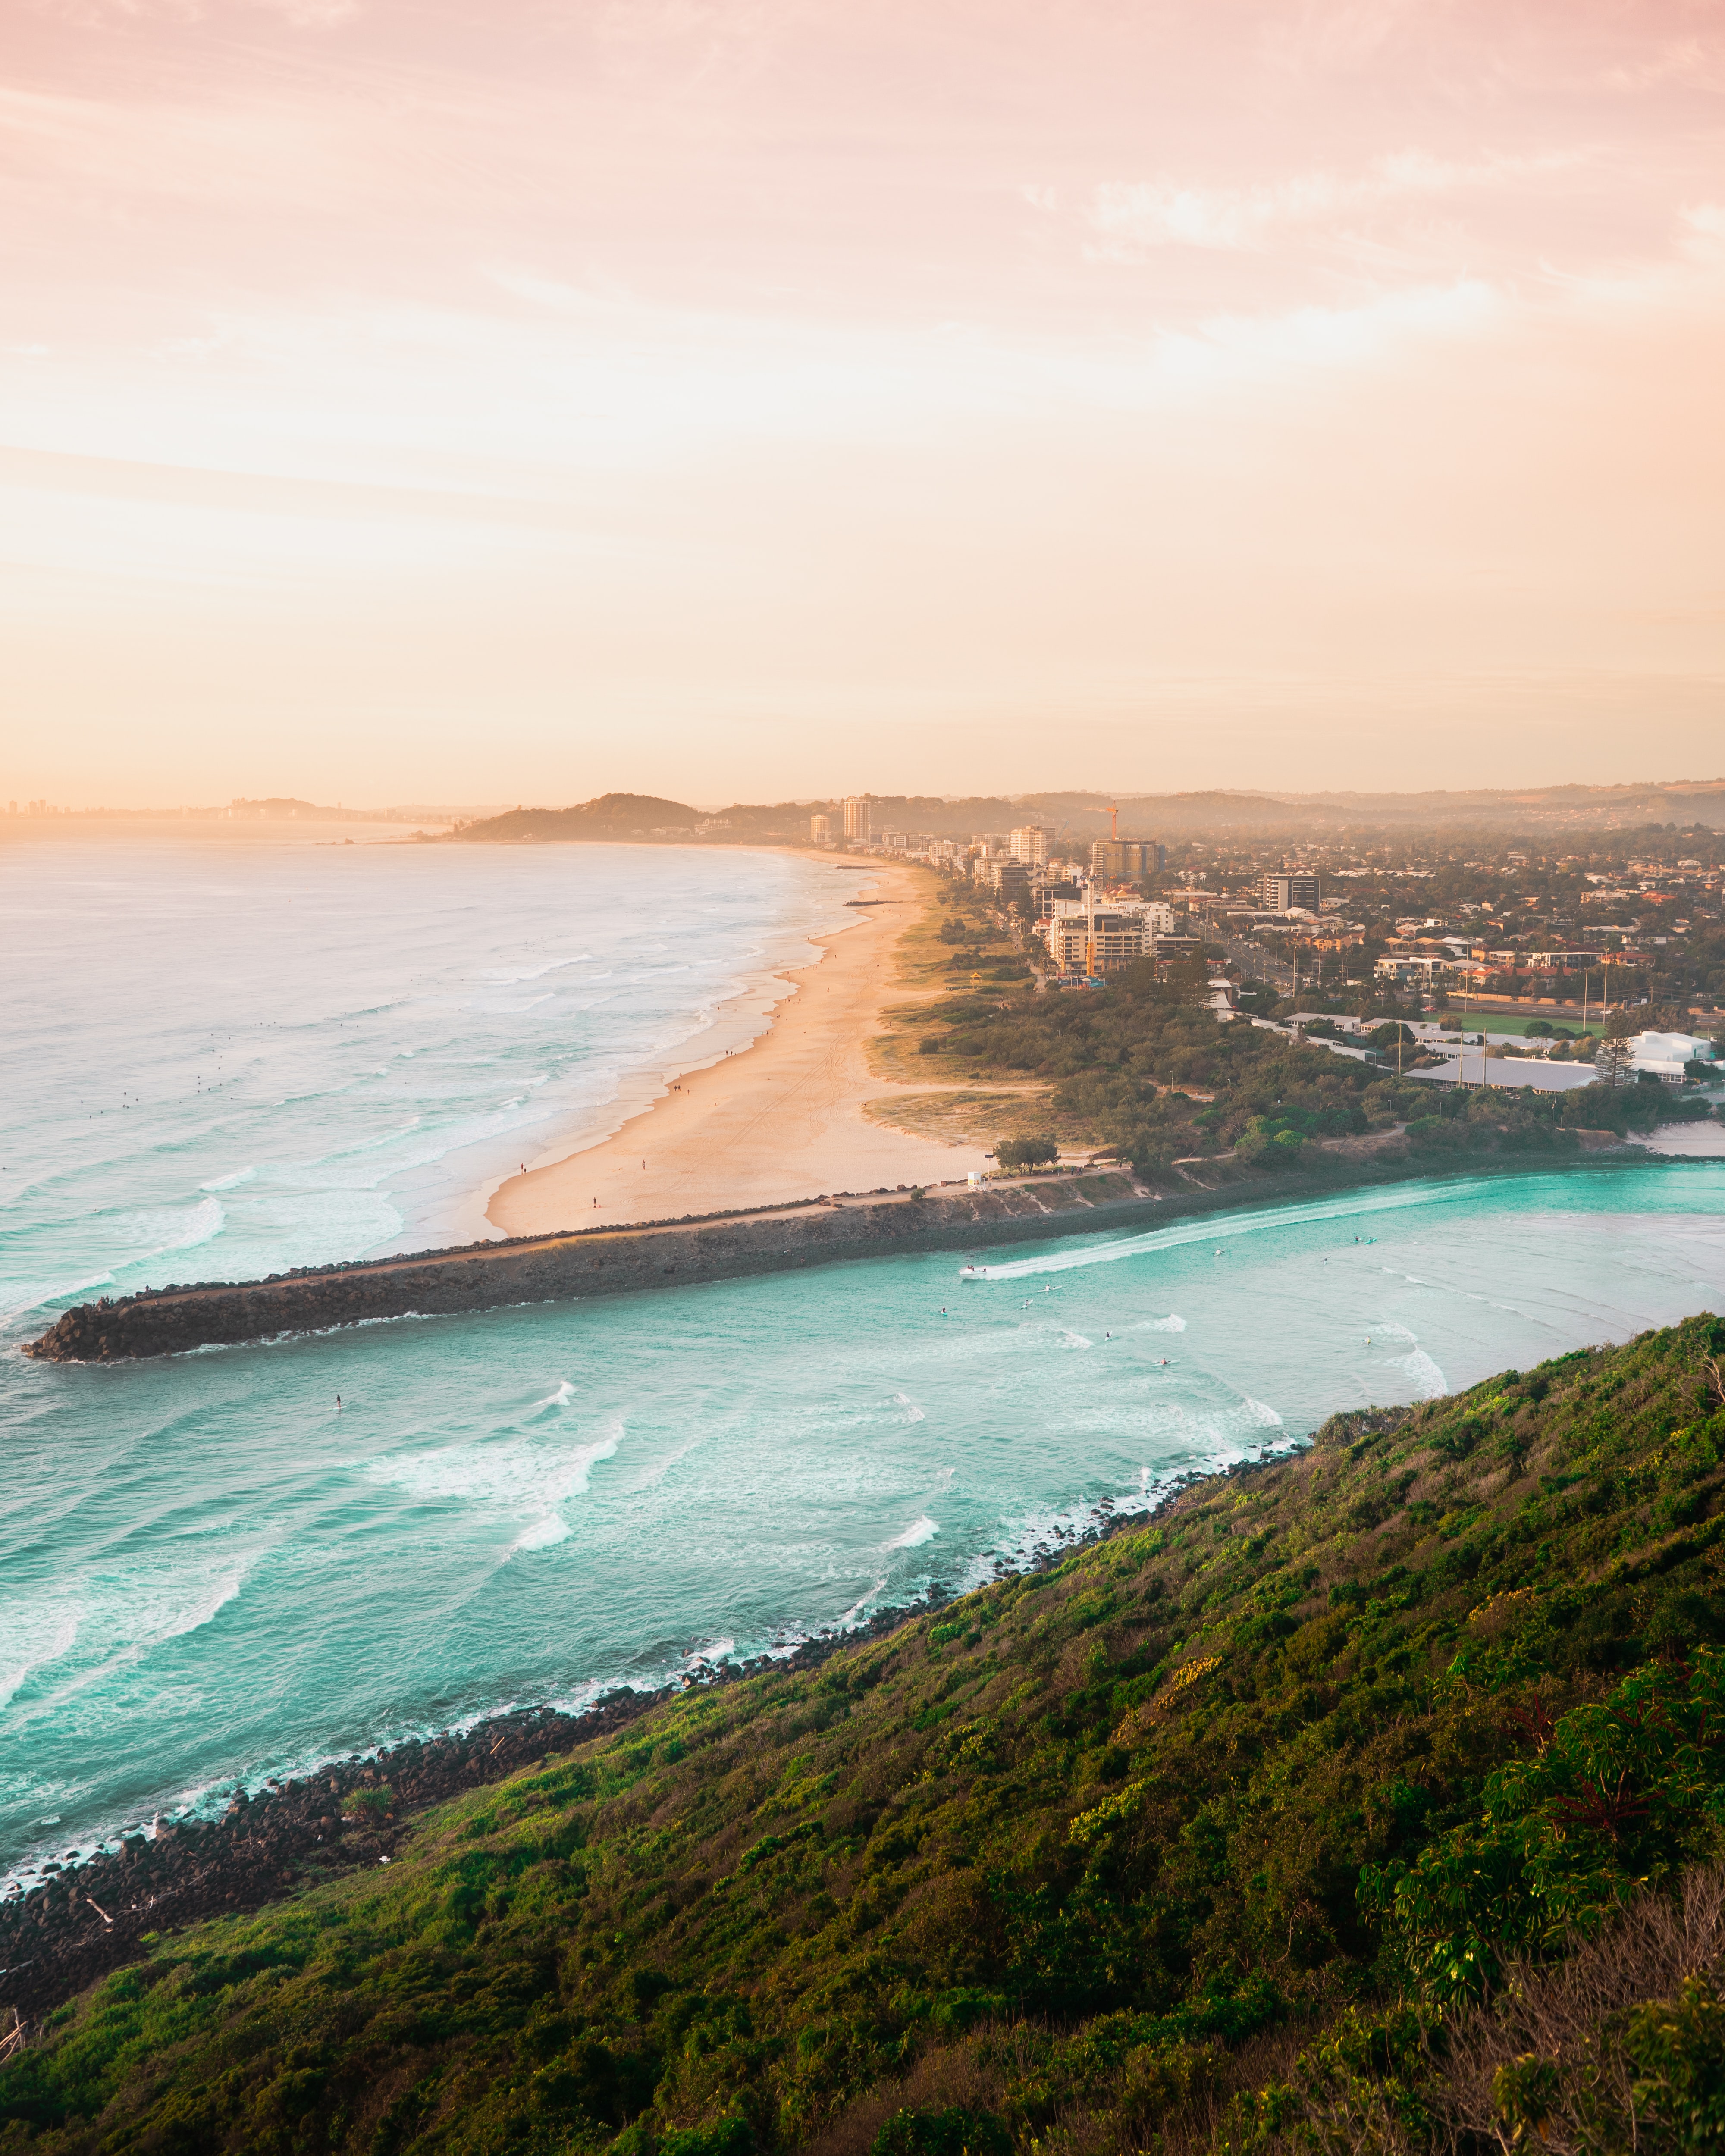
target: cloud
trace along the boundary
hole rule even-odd
[[[359,0],[34,0],[35,12],[85,28],[98,28],[117,20],[196,24],[222,14],[264,14],[297,28],[324,28],[347,22],[359,14]]]
[[[1462,192],[1501,189],[1584,162],[1586,152],[1574,150],[1456,162],[1410,150],[1381,157],[1364,173],[1349,178],[1325,172],[1304,173],[1246,188],[1207,188],[1168,181],[1101,183],[1093,192],[1086,219],[1100,238],[1086,250],[1094,259],[1124,260],[1167,246],[1236,251],[1266,249],[1287,236],[1415,203],[1429,203]]]
[[[1725,254],[1725,203],[1705,203],[1686,207],[1681,213],[1681,232],[1679,244],[1681,252],[1691,259],[1716,266]]]

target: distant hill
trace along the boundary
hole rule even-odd
[[[458,841],[548,841],[691,836],[706,819],[702,812],[687,804],[651,796],[613,793],[578,805],[557,809],[540,808],[515,809],[467,824],[452,836]]]
[[[1385,793],[1286,793],[1214,789],[1162,795],[1062,790],[966,797],[869,795],[872,828],[957,839],[1039,821],[1065,844],[1086,844],[1117,827],[1122,837],[1190,838],[1235,836],[1300,840],[1385,831],[1494,834],[1725,829],[1725,779],[1611,786]],[[701,838],[711,843],[807,843],[811,814],[841,815],[838,798],[732,805],[713,811],[658,797],[611,793],[572,807],[521,808],[473,822],[452,836],[459,842]]]

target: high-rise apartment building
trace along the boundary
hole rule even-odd
[[[843,802],[844,837],[847,843],[869,844],[870,837],[870,803],[866,797],[846,797]]]
[[[1158,871],[1165,863],[1165,848],[1153,840],[1110,839],[1094,841],[1091,850],[1091,873],[1101,880],[1139,882]]]
[[[811,842],[817,846],[824,847],[829,846],[833,841],[831,818],[824,814],[814,814],[810,819],[810,832]]]
[[[1041,924],[1040,931],[1057,972],[1099,974],[1115,972],[1145,955],[1145,925],[1141,913],[1108,910],[1066,911]]]
[[[1262,875],[1260,881],[1259,904],[1262,909],[1282,913],[1295,908],[1317,912],[1320,905],[1320,880],[1315,872],[1287,870]]]
[[[1045,828],[1039,824],[1031,824],[1013,829],[1009,837],[1011,855],[1014,860],[1027,865],[1040,865],[1047,861],[1049,834]]]

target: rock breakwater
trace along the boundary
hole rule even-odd
[[[865,1258],[895,1250],[957,1247],[1111,1224],[1147,1210],[1173,1211],[1128,1168],[992,1182],[982,1186],[847,1194],[751,1212],[510,1240],[295,1271],[246,1283],[217,1282],[166,1288],[74,1306],[23,1352],[51,1361],[111,1363],[411,1315],[427,1316],[680,1286]]]

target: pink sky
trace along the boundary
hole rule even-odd
[[[570,800],[617,786],[706,801],[841,789],[1455,784],[1715,774],[1725,767],[1725,8],[1664,0],[10,0],[0,105],[0,482],[4,484],[4,796],[141,805],[274,792],[356,800]]]

